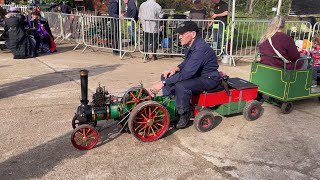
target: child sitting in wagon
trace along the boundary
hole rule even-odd
[[[320,72],[320,34],[317,34],[312,38],[312,42],[313,50],[311,50],[310,54],[311,56],[314,60],[314,64],[310,63],[310,66],[314,66],[313,75],[313,83],[312,87],[316,87],[317,85],[318,72],[319,74]]]

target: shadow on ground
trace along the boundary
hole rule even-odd
[[[72,159],[77,158],[87,153],[88,151],[79,150],[72,146],[70,139],[70,134],[68,133],[64,135],[49,141],[44,144],[42,144],[16,156],[11,157],[0,164],[0,177],[7,180],[12,179],[16,180],[25,179],[39,179],[54,169],[59,163],[68,159]],[[99,131],[99,139],[98,144],[93,148],[96,148],[109,142],[119,137],[122,133],[117,133],[118,131],[117,126],[114,126],[114,121],[110,121],[110,122],[98,124],[97,130]]]
[[[90,75],[98,75],[107,72],[115,70],[116,68],[120,66],[120,63],[115,65],[106,66],[104,65],[92,66],[84,68],[78,68],[73,69],[65,71],[59,71],[51,73],[35,76],[28,79],[24,79],[19,81],[13,82],[8,83],[0,85],[0,92],[1,90],[0,98],[6,98],[20,94],[29,92],[43,88],[49,87],[55,85],[65,83],[65,82],[78,80],[80,79],[79,70],[84,69],[89,70]]]

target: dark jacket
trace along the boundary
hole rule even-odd
[[[137,21],[138,19],[138,10],[134,0],[128,0],[127,8],[126,17],[131,18],[135,18],[133,19]]]
[[[110,17],[114,17],[119,18],[119,2],[118,4],[117,0],[110,0],[109,2],[108,9],[109,15]]]
[[[7,18],[4,20],[5,24],[4,28],[6,33],[8,37],[8,39],[6,42],[6,44],[7,48],[11,49],[16,47],[17,45],[23,38],[26,34],[25,27],[26,24],[24,20],[23,16],[19,15],[20,14],[15,14],[8,18]]]
[[[293,38],[281,32],[278,32],[272,36],[271,40],[274,47],[283,57],[292,62],[286,64],[286,69],[292,70],[294,67],[295,62],[299,57],[300,59],[300,54],[298,51]],[[259,45],[259,51],[261,55],[261,58],[260,63],[280,68],[284,68],[284,64],[283,60],[276,58],[271,57],[273,56],[277,56],[277,55],[271,46],[268,40],[265,41]],[[301,68],[303,64],[303,61],[299,61],[297,64],[297,69]]]
[[[72,10],[72,7],[66,4],[62,4],[61,7],[61,11],[62,13],[71,14]]]
[[[20,14],[9,14],[9,18],[5,19],[5,30],[8,36],[8,38],[5,43],[6,47],[11,50],[14,56],[14,59],[23,59],[36,56],[36,51],[35,53],[34,46],[35,44],[33,40],[26,33],[25,28],[26,24],[25,17]]]
[[[218,69],[219,65],[218,64],[216,55],[213,49],[201,38],[197,37],[190,48],[188,48],[185,52],[185,59],[182,63],[178,65],[180,71],[174,75],[170,77],[165,80],[167,85],[171,86],[178,82],[198,77],[202,77],[206,78],[211,77],[215,78],[219,76]]]

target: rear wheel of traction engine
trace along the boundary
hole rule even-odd
[[[293,108],[293,103],[291,102],[284,102],[282,103],[280,109],[281,107],[281,112],[284,114],[290,114],[288,113],[292,112]]]
[[[151,96],[150,94],[145,88],[141,87],[133,87],[126,91],[124,95],[123,94],[122,102],[125,108],[130,111],[131,110],[135,108],[138,104],[144,101],[151,100]]]
[[[217,124],[215,120],[215,118],[211,110],[207,109],[203,110],[201,110],[196,116],[194,120],[194,125],[196,129],[200,132],[206,132],[212,130]]]
[[[243,114],[246,120],[251,121],[253,121],[259,118],[263,113],[263,109],[260,102],[259,102],[255,100],[250,100],[252,101],[248,101],[245,106],[243,110]]]
[[[142,141],[147,142],[154,141],[162,137],[166,132],[169,126],[169,118],[170,118],[168,113],[164,106],[163,106],[157,102],[153,101],[147,101],[141,103],[135,108],[132,111],[128,120],[128,125],[131,132],[134,136],[136,138]]]
[[[71,141],[74,147],[81,150],[88,150],[92,148],[97,144],[98,140],[98,133],[93,126],[92,126],[85,124],[86,125],[81,125],[76,128],[71,135]]]
[[[97,123],[97,121],[92,121],[84,123],[79,123],[81,122],[77,119],[77,115],[75,114],[72,120],[72,125],[73,129],[77,128],[79,126],[84,124],[88,124],[92,126],[96,127]]]

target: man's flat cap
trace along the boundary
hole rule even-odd
[[[191,21],[185,21],[174,31],[181,34],[182,33],[184,33],[188,31],[193,31],[198,32],[199,30],[199,28],[195,22]]]

